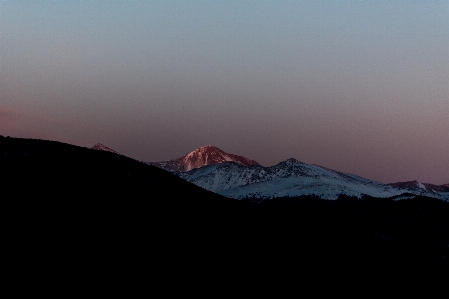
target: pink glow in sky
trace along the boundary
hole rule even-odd
[[[236,1],[7,1],[0,1],[0,135],[57,140],[88,147],[100,142],[128,156],[145,161],[161,161],[181,156],[200,146],[212,144],[228,152],[248,157],[268,166],[292,157],[302,161],[384,182],[415,180],[437,184],[449,184],[449,1]]]

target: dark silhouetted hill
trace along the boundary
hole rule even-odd
[[[201,279],[218,279],[216,275],[235,272],[235,275],[271,274],[290,269],[304,273],[345,270],[371,271],[375,269],[447,269],[449,256],[449,204],[437,199],[418,197],[400,200],[371,198],[359,199],[341,196],[337,201],[327,201],[314,197],[281,198],[255,203],[249,200],[241,201],[226,198],[200,188],[164,170],[110,152],[100,151],[49,141],[0,137],[0,154],[2,197],[5,228],[4,244],[17,264],[15,268],[38,272],[42,269],[50,269],[56,273],[81,270],[86,277],[102,275],[136,275],[142,271],[163,280],[175,277],[192,278],[193,273],[200,273]]]

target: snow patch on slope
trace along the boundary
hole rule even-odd
[[[279,197],[310,195],[315,195],[321,198],[332,200],[337,199],[341,194],[360,198],[366,195],[379,198],[383,198],[396,196],[406,193],[403,189],[350,174],[343,173],[315,165],[306,164],[294,159],[289,159],[271,167],[263,167],[259,165],[251,166],[243,166],[234,162],[228,162],[220,164],[207,166],[184,173],[177,173],[177,175],[196,185],[216,193],[235,199],[250,198],[256,198],[263,199]],[[444,199],[444,194],[439,194],[422,189],[418,192],[408,191],[415,194]]]
[[[422,189],[427,190],[426,186],[424,186],[421,182],[417,181],[417,184],[418,188]]]

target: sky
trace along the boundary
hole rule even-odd
[[[144,161],[164,161],[181,156],[200,146],[214,145],[227,152],[247,157],[269,167],[290,158],[386,183],[413,180],[436,184],[449,184],[449,1],[229,1],[92,1],[40,1],[0,0],[0,135],[55,140],[86,147],[101,143],[127,156]]]

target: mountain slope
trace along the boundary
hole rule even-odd
[[[244,166],[259,165],[256,161],[248,159],[249,158],[228,153],[214,146],[209,145],[207,146],[199,147],[193,151],[183,156],[169,161],[157,162],[151,162],[147,164],[156,166],[169,171],[176,172],[184,172],[189,171],[193,169],[198,168],[209,165],[213,165],[231,161],[239,164]]]
[[[418,192],[420,191],[425,192],[442,192],[444,193],[449,192],[449,185],[437,185],[425,183],[422,183],[418,181],[414,180],[415,181],[410,181],[393,183],[389,184],[392,186],[404,189],[411,190]]]
[[[404,190],[396,187],[359,177],[355,175],[342,173],[319,166],[303,163],[295,159],[289,159],[272,167],[252,166],[243,166],[236,163],[229,162],[216,165],[207,166],[184,173],[177,173],[180,177],[205,189],[232,198],[240,199],[245,198],[261,198],[292,197],[310,195],[314,195],[324,199],[336,199],[341,195],[361,198],[364,195],[380,198],[392,197],[408,192],[418,195],[440,198],[446,198],[444,194],[426,190],[414,191]]]

